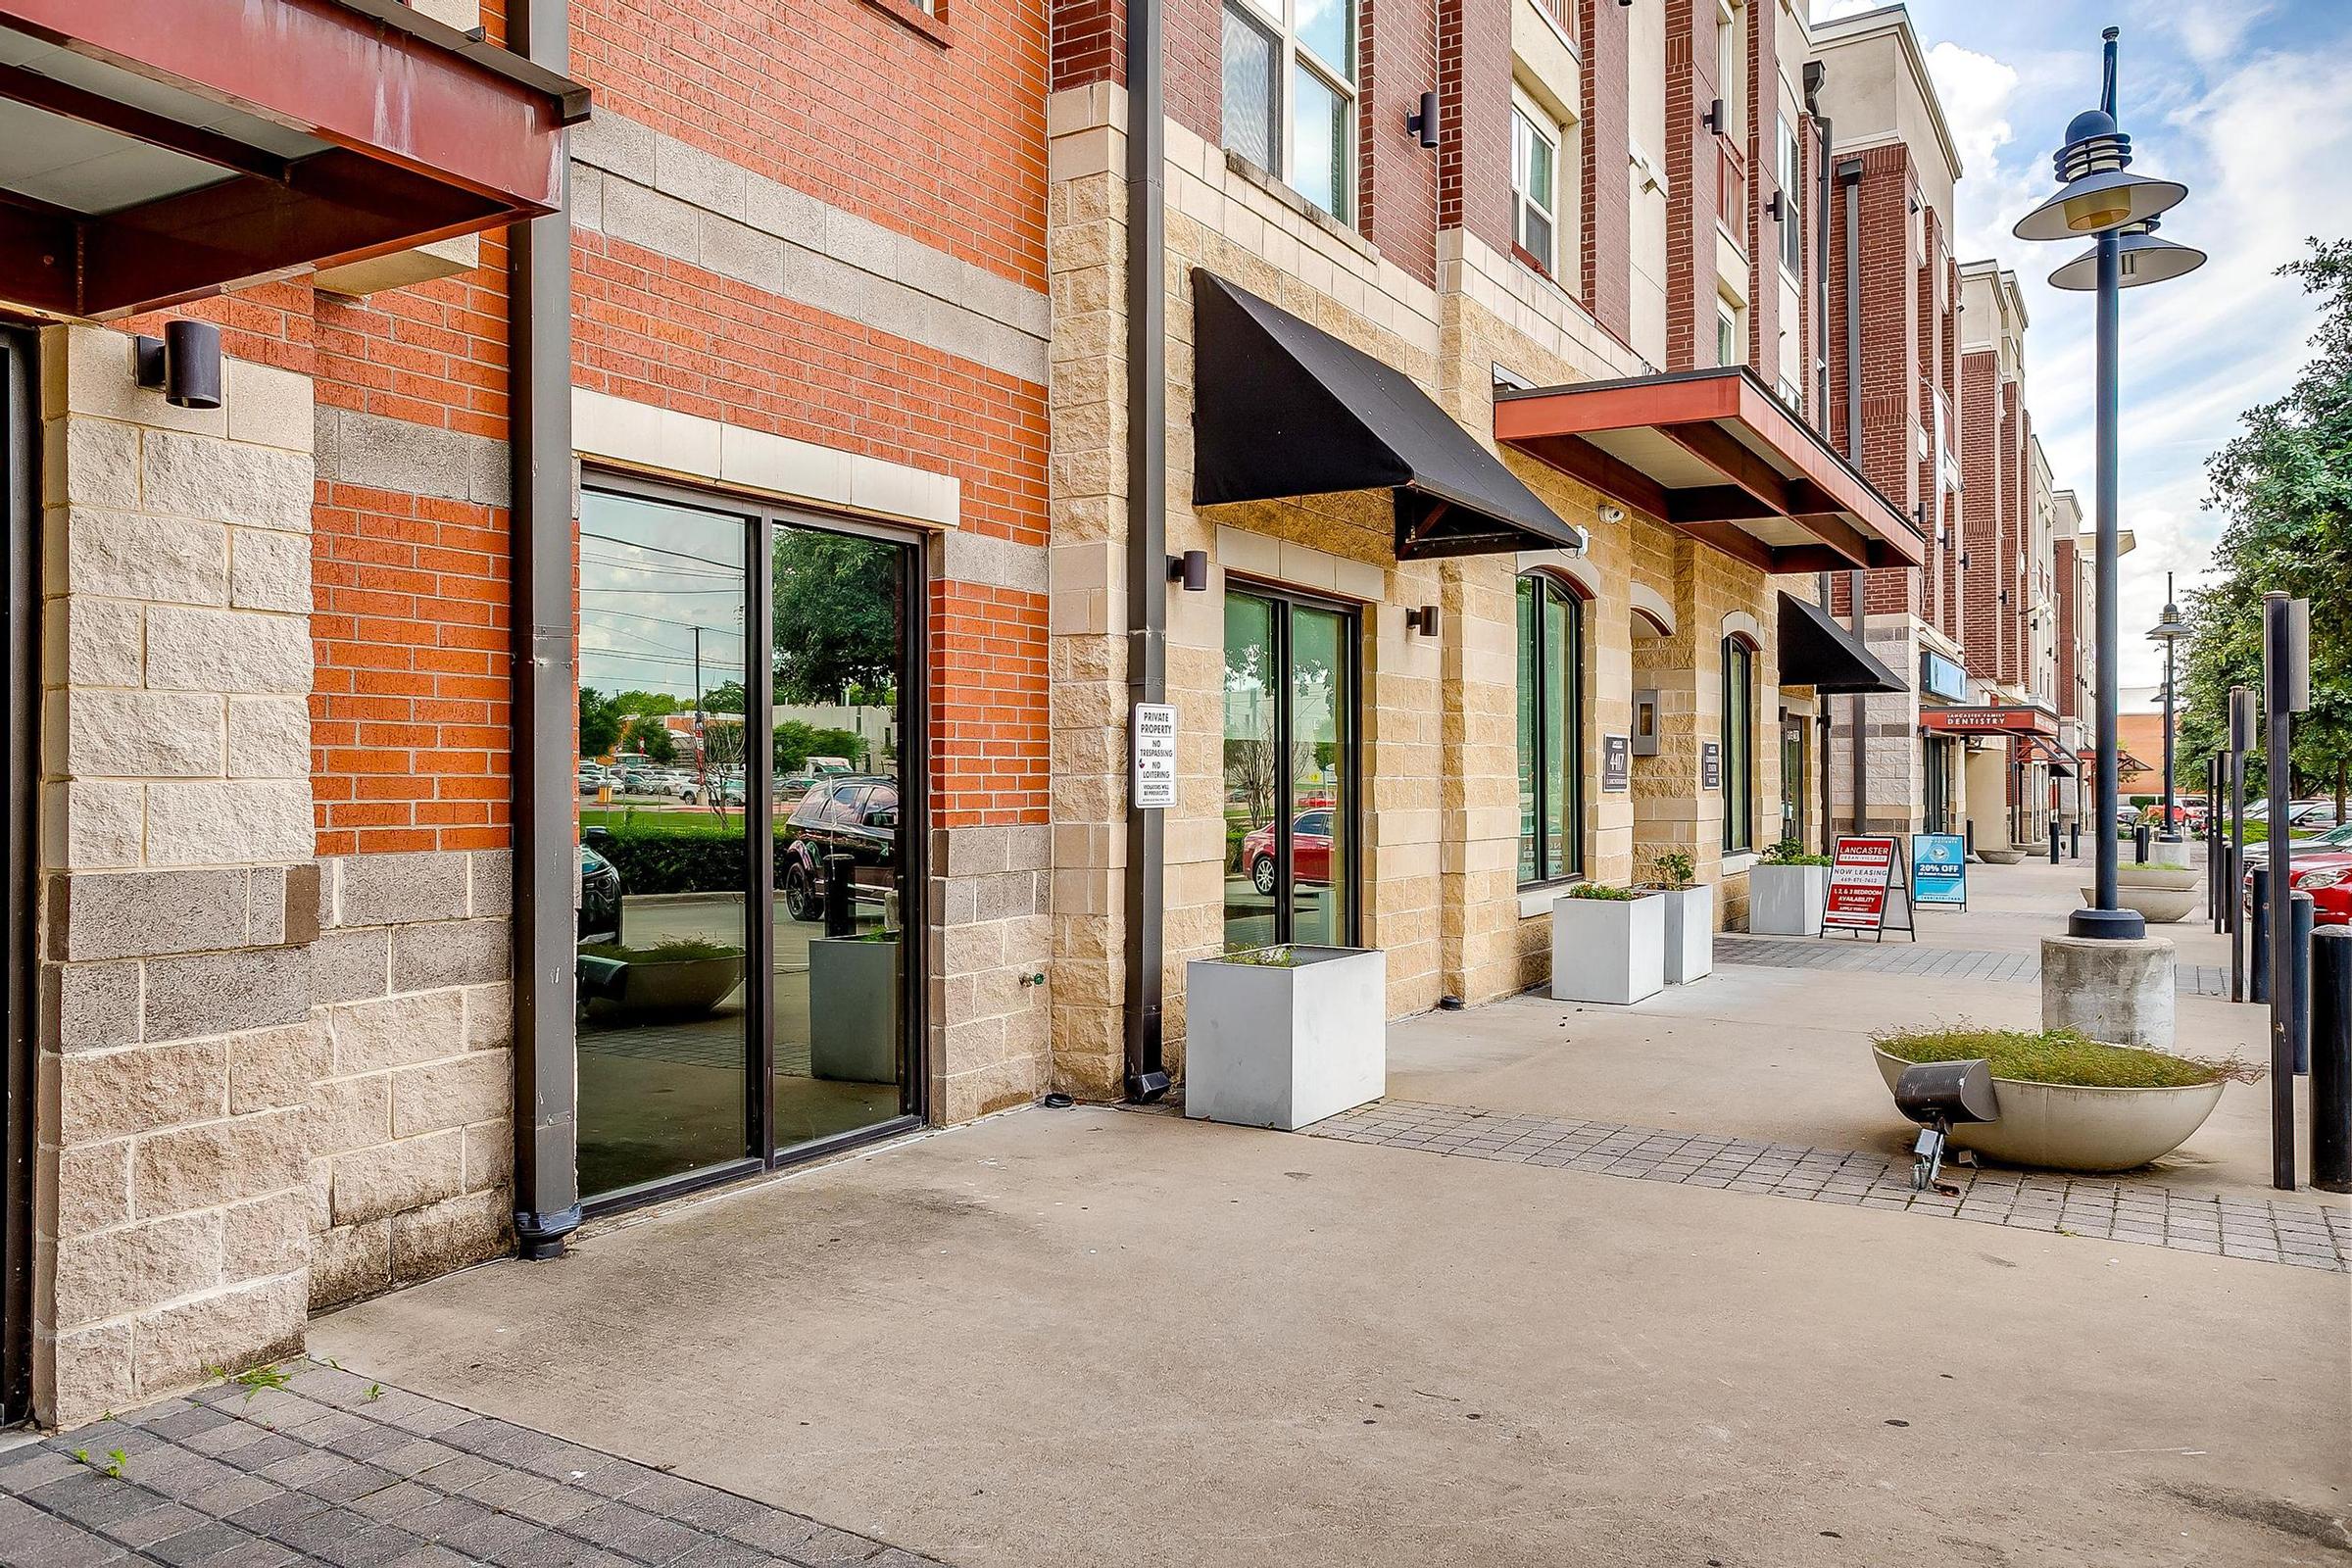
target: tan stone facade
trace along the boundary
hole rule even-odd
[[[1168,136],[1168,550],[1209,554],[1209,591],[1168,598],[1168,700],[1179,709],[1179,800],[1166,821],[1165,1021],[1171,1066],[1181,1064],[1184,963],[1224,948],[1223,592],[1228,582],[1289,587],[1356,608],[1360,629],[1361,941],[1386,952],[1391,1015],[1509,995],[1547,979],[1549,890],[1520,889],[1515,578],[1525,569],[1553,572],[1584,600],[1585,690],[1575,751],[1583,776],[1583,875],[1610,884],[1645,880],[1655,854],[1687,850],[1731,918],[1743,912],[1746,856],[1725,857],[1721,792],[1700,788],[1700,743],[1722,739],[1722,641],[1739,636],[1755,650],[1754,847],[1778,837],[1776,584],[1760,571],[1640,515],[1603,523],[1591,490],[1516,452],[1503,459],[1557,514],[1590,530],[1590,550],[1398,562],[1385,492],[1200,508],[1193,506],[1191,270],[1203,267],[1401,370],[1468,429],[1491,444],[1495,370],[1544,386],[1640,372],[1640,361],[1555,287],[1455,228],[1443,233],[1439,288],[1426,287],[1289,191],[1171,122]],[[1099,85],[1057,93],[1050,113],[1054,279],[1054,1070],[1057,1084],[1079,1094],[1115,1094],[1120,1071],[1126,741],[1123,109],[1117,88]],[[1602,792],[1599,737],[1629,731],[1637,683],[1661,692],[1660,747],[1636,760],[1629,792]],[[1408,609],[1437,605],[1445,632],[1434,641],[1407,631]]]

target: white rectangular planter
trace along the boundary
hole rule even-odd
[[[1667,984],[1688,984],[1712,973],[1714,939],[1714,888],[1701,883],[1687,889],[1665,891],[1664,973]]]
[[[1386,955],[1380,951],[1294,945],[1290,967],[1208,959],[1187,963],[1184,1109],[1189,1117],[1242,1125],[1295,1130],[1381,1097],[1385,1092]]]
[[[1821,934],[1830,867],[1824,865],[1783,865],[1758,862],[1749,869],[1749,930],[1751,934],[1812,937]]]
[[[1550,995],[1556,1000],[1628,1004],[1655,994],[1665,987],[1665,897],[1651,892],[1627,901],[1561,897],[1552,906],[1551,946],[1552,973]]]

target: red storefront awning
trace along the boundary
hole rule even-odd
[[[2046,710],[2030,706],[1922,708],[1918,716],[1923,730],[1944,733],[2021,734],[2055,738],[2058,732],[2055,715]]]
[[[1917,527],[1803,422],[1795,417],[1745,368],[1725,368],[1540,389],[1496,391],[1495,439],[1527,452],[1612,499],[1772,573],[1922,565],[1926,545]]]
[[[0,0],[0,301],[62,316],[107,318],[139,312],[314,265],[359,260],[552,212],[560,206],[564,155],[561,128],[587,116],[585,87],[386,0]]]

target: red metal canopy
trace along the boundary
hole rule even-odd
[[[548,213],[560,206],[564,155],[561,127],[587,116],[587,90],[523,59],[381,0],[0,0],[0,301],[69,316],[108,318],[167,305],[310,265],[357,260]]]
[[[1495,391],[1495,438],[1547,463],[1595,490],[1770,573],[1868,567],[1914,567],[1925,562],[1925,544],[1918,529],[1808,426],[1794,418],[1745,368],[1724,368],[1540,389]]]

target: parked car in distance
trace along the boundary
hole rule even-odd
[[[617,938],[621,906],[622,880],[612,863],[587,843],[579,845],[581,895],[577,926],[578,941],[586,941],[598,937]]]
[[[2300,858],[2310,855],[2320,855],[2337,851],[2352,853],[2352,821],[2329,828],[2309,840],[2290,841],[2290,858]],[[2267,838],[2249,836],[2244,852],[2245,864],[2251,865],[2267,863],[2269,846]]]
[[[781,894],[788,913],[795,920],[808,921],[822,918],[830,857],[846,855],[851,858],[852,899],[877,903],[896,878],[900,801],[896,780],[870,775],[832,776],[808,790],[787,819],[788,839],[778,852]]]
[[[581,763],[577,771],[578,793],[584,796],[595,795],[610,782],[610,775],[602,765],[593,763]]]
[[[2352,925],[2352,851],[2332,849],[2326,853],[2290,858],[2289,888],[2313,896],[2315,925]],[[2250,907],[2254,892],[2250,871],[2240,888],[2241,907]]]
[[[1292,825],[1292,868],[1294,883],[1329,884],[1332,874],[1331,810],[1328,806],[1318,806],[1298,814]],[[1247,870],[1256,891],[1270,896],[1277,887],[1275,823],[1266,823],[1243,837],[1239,863]]]

